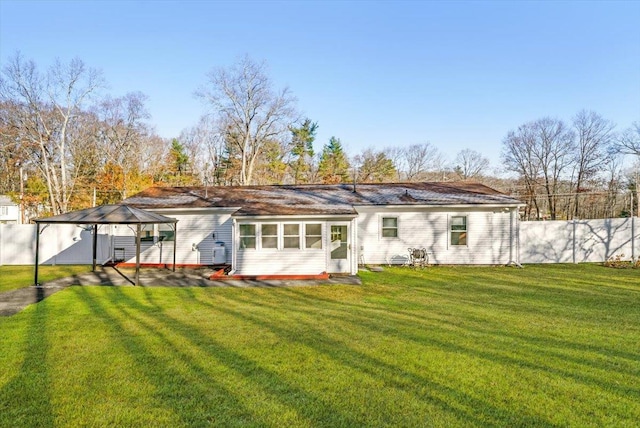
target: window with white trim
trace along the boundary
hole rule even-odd
[[[174,241],[175,239],[175,225],[169,224],[159,224],[158,227],[158,239],[161,241]]]
[[[310,223],[305,225],[305,249],[322,249],[322,224],[318,223]]]
[[[261,225],[261,249],[278,249],[278,224],[265,224],[267,223]]]
[[[283,224],[283,249],[300,249],[300,224]]]
[[[8,215],[8,207],[6,206],[0,206],[0,215],[4,216]]]
[[[155,235],[155,230],[156,226],[153,224],[145,224],[141,226],[140,236],[140,240],[143,242],[149,242],[154,241],[157,239],[153,236]]]
[[[450,244],[453,246],[467,246],[467,216],[452,216],[450,222]]]
[[[239,224],[240,245],[240,249],[256,249],[256,224]]]
[[[398,238],[398,217],[382,217],[382,238]]]

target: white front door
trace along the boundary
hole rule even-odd
[[[351,271],[350,266],[350,254],[351,244],[349,236],[349,223],[329,223],[328,244],[327,248],[329,252],[328,273],[348,273]]]

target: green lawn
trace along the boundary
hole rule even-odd
[[[0,266],[0,293],[2,292],[29,286],[33,285],[34,281],[34,266],[26,266]],[[53,266],[47,265],[45,266],[39,266],[39,282],[44,282],[63,277],[89,272],[91,271],[91,266],[83,265],[59,265]]]
[[[526,266],[526,268],[434,267],[421,270],[394,268],[381,273],[362,273],[364,285],[278,288],[188,288],[70,287],[12,317],[0,318],[0,426],[293,426],[637,426],[640,415],[640,270],[618,270],[595,265]]]

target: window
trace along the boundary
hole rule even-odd
[[[8,207],[6,206],[0,206],[0,215],[4,216],[8,215]]]
[[[452,216],[450,226],[450,241],[452,246],[457,245],[463,246],[467,245],[467,216]]]
[[[261,224],[261,247],[264,249],[278,249],[278,224]]]
[[[256,249],[256,225],[252,224],[239,224],[240,240],[240,249]]]
[[[300,249],[300,224],[284,224],[284,237],[283,241],[285,249]]]
[[[382,238],[398,238],[398,217],[382,217]]]
[[[143,242],[153,242],[154,240],[154,225],[152,224],[147,224],[141,226],[140,240]]]
[[[158,236],[160,241],[174,241],[175,239],[175,232],[174,227],[176,227],[169,224],[159,224],[158,227]]]
[[[305,248],[310,249],[322,249],[322,224],[305,224]]]

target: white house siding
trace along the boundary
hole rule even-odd
[[[236,227],[236,242],[240,242],[237,224],[246,224],[277,223],[297,223],[303,225],[309,223],[322,224],[322,249],[237,249],[233,268],[236,274],[243,275],[315,275],[327,272],[328,261],[330,256],[330,251],[327,245],[329,224],[334,223],[348,223],[350,228],[350,238],[351,242],[350,253],[351,267],[348,273],[355,274],[357,270],[355,235],[355,221],[348,218],[324,219],[310,218],[279,218],[267,219],[248,219],[238,220]],[[302,240],[304,240],[304,227],[301,227]]]
[[[219,241],[224,242],[226,251],[226,262],[231,263],[232,227],[232,221],[229,212],[211,211],[196,211],[192,212],[169,210],[153,210],[158,213],[178,220],[177,227],[176,263],[192,265],[213,265],[213,250],[215,242]],[[158,264],[171,264],[173,260],[173,241],[156,242],[150,241],[141,241],[141,263]],[[135,263],[135,225],[130,228],[124,225],[118,225],[114,230],[114,241],[113,246],[116,258],[120,256],[119,248],[123,248],[125,253],[124,259],[128,263]]]
[[[515,257],[515,228],[510,213],[498,208],[470,209],[412,208],[356,207],[358,213],[359,263],[374,264],[405,264],[408,260],[408,248],[425,248],[429,253],[429,263],[440,264],[508,264]],[[449,223],[451,216],[467,216],[467,246],[451,246],[449,240],[450,232]],[[396,217],[398,221],[398,238],[382,238],[382,217]]]
[[[235,268],[236,274],[245,275],[314,275],[326,272],[325,250],[288,250],[238,250],[237,255]]]

